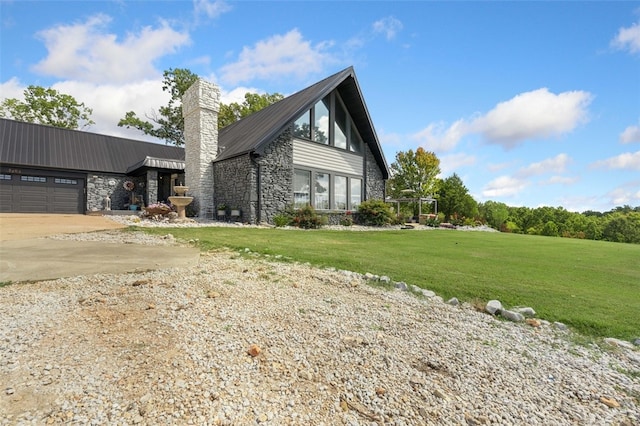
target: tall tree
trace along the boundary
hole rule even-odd
[[[437,190],[438,180],[436,176],[440,173],[439,163],[441,162],[433,152],[427,151],[420,147],[416,151],[410,150],[406,152],[397,152],[395,161],[391,166],[391,177],[388,181],[387,193],[395,198],[407,197],[426,197],[434,194]]]
[[[153,111],[146,118],[149,120],[144,120],[138,117],[134,111],[130,111],[126,113],[125,117],[118,122],[118,126],[137,129],[148,135],[162,139],[167,143],[172,143],[178,146],[184,145],[184,120],[182,116],[182,109],[181,100],[183,95],[190,86],[197,81],[198,76],[187,69],[183,69],[177,68],[164,71],[163,76],[163,83],[162,90],[170,93],[171,97],[167,105],[160,107],[158,112]]]
[[[445,216],[445,221],[449,221],[454,215],[460,217],[473,218],[478,212],[477,204],[473,198],[468,194],[468,190],[459,176],[455,172],[453,175],[443,180],[438,190],[438,201],[439,209]]]
[[[274,103],[281,100],[285,97],[279,93],[258,95],[257,93],[245,93],[245,99],[241,105],[235,102],[228,104],[221,104],[220,109],[218,122],[219,128],[225,127]]]
[[[197,81],[198,76],[187,69],[168,69],[163,74],[163,83],[162,90],[169,92],[171,96],[167,105],[159,108],[158,112],[153,111],[150,115],[145,116],[148,120],[141,119],[132,111],[127,112],[124,118],[119,121],[118,126],[137,129],[148,135],[158,138],[179,146],[184,145],[184,123],[181,100],[188,88]],[[221,103],[218,118],[218,127],[222,128],[263,108],[284,98],[279,93],[259,95],[254,93],[247,93],[242,104],[232,103],[228,105]]]
[[[70,129],[82,129],[96,123],[90,118],[93,111],[70,95],[61,93],[51,88],[31,85],[23,91],[24,101],[13,98],[5,99],[0,106],[0,117],[13,119],[26,122],[41,124]]]
[[[509,211],[507,205],[503,203],[490,200],[479,205],[479,209],[481,216],[483,216],[489,225],[495,229],[500,230],[502,225],[507,219],[509,215]]]

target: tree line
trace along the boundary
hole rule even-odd
[[[437,177],[440,173],[439,160],[434,153],[418,148],[415,152],[411,150],[397,153],[391,168],[392,176],[387,182],[387,194],[393,199],[432,198],[437,201],[438,216],[439,221],[459,225],[474,226],[484,224],[503,232],[533,235],[587,239],[640,244],[640,207],[622,206],[606,212],[588,211],[579,213],[569,211],[562,207],[513,207],[501,202],[489,201],[478,203],[469,193],[461,178],[455,173],[443,179]],[[417,202],[407,202],[402,207],[401,215],[415,216],[419,213]]]

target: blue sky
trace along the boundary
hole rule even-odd
[[[66,92],[93,109],[94,125],[88,131],[144,139],[140,133],[115,126],[129,109],[144,117],[168,101],[161,87],[163,69],[186,68],[221,87],[224,102],[241,101],[245,92],[291,94],[346,67],[353,65],[389,165],[397,152],[422,147],[435,152],[441,160],[442,178],[457,172],[477,201],[495,200],[516,206],[562,206],[572,211],[605,210],[625,204],[640,206],[640,2],[437,2],[239,1],[1,1],[0,98],[21,97],[25,87],[34,84]]]

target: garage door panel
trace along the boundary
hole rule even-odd
[[[0,180],[0,212],[45,213],[84,213],[84,180],[76,178],[60,178],[37,176],[11,175],[11,179]]]

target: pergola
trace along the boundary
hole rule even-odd
[[[404,202],[408,203],[413,202],[418,202],[419,212],[419,217],[422,213],[422,206],[423,202],[433,202],[435,205],[435,212],[436,216],[438,212],[437,203],[437,199],[430,197],[405,198],[404,198],[399,198],[393,199],[389,198],[385,200],[388,202],[392,202],[396,203],[396,208],[398,216],[400,213],[400,203]]]

